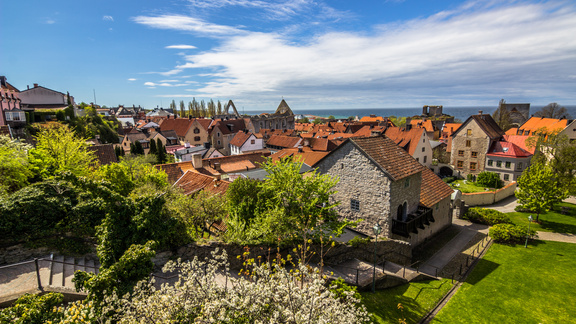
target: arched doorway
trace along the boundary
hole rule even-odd
[[[446,177],[451,177],[453,175],[453,171],[450,167],[444,166],[440,168],[439,173],[441,178]]]

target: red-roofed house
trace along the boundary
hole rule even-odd
[[[318,172],[340,178],[333,199],[342,202],[337,208],[340,217],[349,220],[362,220],[354,230],[369,236],[374,236],[372,228],[378,222],[382,228],[383,237],[408,241],[412,246],[416,246],[444,228],[451,225],[451,195],[453,190],[429,170],[420,164],[393,141],[384,136],[362,137],[350,138],[316,164]]]
[[[245,131],[247,132],[238,132],[230,142],[230,147],[231,155],[235,155],[242,154],[246,152],[254,151],[263,149],[263,139],[256,137],[253,133]]]
[[[230,155],[230,142],[238,132],[242,132],[246,129],[246,125],[244,119],[217,119],[211,124],[209,131],[211,142],[213,147],[219,150],[226,155]]]
[[[291,148],[298,147],[302,142],[302,138],[296,137],[276,135],[272,135],[266,142],[266,147],[272,151],[273,153],[280,150],[287,148]]]
[[[491,172],[497,173],[503,181],[507,182],[516,181],[523,171],[529,167],[531,158],[533,154],[523,149],[519,146],[513,143],[502,140],[503,141],[494,142],[486,155],[486,161],[485,170]]]
[[[424,166],[429,167],[432,162],[432,148],[426,132],[424,128],[413,128],[409,129],[397,127],[390,127],[385,131],[385,135],[391,139]]]

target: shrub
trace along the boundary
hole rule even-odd
[[[371,239],[370,237],[362,238],[358,236],[353,237],[348,243],[350,246],[355,247],[369,243]]]
[[[445,183],[451,183],[455,181],[456,180],[455,177],[446,177],[442,179]]]
[[[478,186],[481,186],[493,188],[500,188],[502,183],[498,174],[494,172],[490,172],[484,171],[479,174],[476,182]]]
[[[490,228],[489,233],[490,237],[496,242],[501,243],[520,243],[528,237],[532,238],[536,238],[536,231],[532,230],[531,229],[529,233],[527,227],[520,226],[512,224],[497,224]]]
[[[467,176],[467,180],[471,182],[474,182],[476,180],[476,176],[473,174],[468,174]]]
[[[470,220],[471,222],[488,225],[505,224],[510,223],[509,217],[505,214],[496,210],[481,208],[474,207],[469,209],[464,216],[464,219]]]

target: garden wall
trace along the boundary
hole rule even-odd
[[[476,206],[487,205],[493,204],[513,195],[515,191],[517,186],[516,182],[512,182],[506,186],[496,191],[487,192],[471,193],[462,193],[462,199],[468,207]]]

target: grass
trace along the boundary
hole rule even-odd
[[[361,293],[362,297],[362,302],[366,307],[372,318],[375,323],[398,323],[398,319],[405,318],[407,323],[417,323],[448,291],[452,286],[450,280],[444,279],[442,280],[436,280],[416,282],[384,290],[377,291],[376,293],[368,292]],[[402,304],[403,310],[398,309],[398,304]]]
[[[576,234],[576,205],[564,202],[556,206],[555,209],[539,216],[540,224],[533,222],[530,224],[530,228],[539,231]],[[513,223],[519,225],[528,226],[528,216],[532,215],[534,219],[537,216],[533,213],[525,212],[512,212],[507,214]],[[560,207],[571,207],[572,209],[569,215],[564,215],[560,213],[561,209]]]
[[[481,192],[490,191],[494,191],[497,189],[492,188],[488,188],[477,186],[476,186],[474,182],[469,181],[465,180],[456,180],[449,184],[453,189],[457,189],[461,191],[463,193],[470,193]]]
[[[576,323],[576,277],[573,270],[576,266],[576,248],[575,244],[544,241],[533,241],[526,250],[523,245],[510,246],[494,244],[480,261],[467,280],[449,302],[434,319],[434,323]]]

